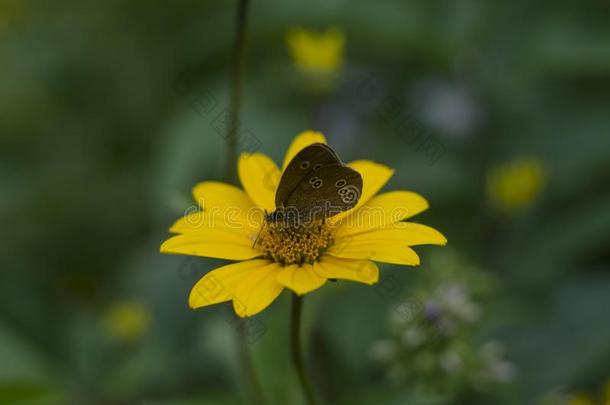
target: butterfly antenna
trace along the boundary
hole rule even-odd
[[[256,238],[252,246],[253,250],[254,249],[259,239],[262,229],[258,231],[258,233]]]
[[[255,247],[260,237],[260,235],[262,231],[262,227],[261,227],[253,244],[252,247],[253,248]],[[266,209],[264,210],[265,214],[263,226],[266,224],[268,215],[268,211]]]

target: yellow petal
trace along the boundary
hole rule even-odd
[[[431,227],[422,224],[410,222],[400,222],[384,227],[384,232],[396,232],[397,238],[404,238],[403,240],[410,246],[429,244],[443,246],[447,244],[447,239],[442,233]]]
[[[338,258],[328,255],[323,255],[320,260],[314,263],[314,271],[324,278],[331,279],[341,279],[361,282],[369,285],[374,284],[378,281],[379,273],[378,267],[374,262],[367,260],[359,260]]]
[[[419,256],[407,246],[426,244],[444,245],[448,241],[441,233],[430,227],[420,224],[405,222],[400,222],[383,228],[353,235],[346,235],[337,239],[327,252],[332,255],[337,257],[372,260],[398,264],[419,265]]]
[[[193,309],[226,301],[231,300],[235,289],[241,280],[250,275],[253,270],[264,267],[270,263],[268,260],[259,259],[229,264],[213,270],[208,273],[197,282],[192,289],[189,298],[189,306]]]
[[[201,208],[207,211],[213,210],[222,212],[230,207],[237,207],[245,211],[251,208],[253,205],[252,201],[244,191],[237,187],[226,183],[211,181],[198,183],[193,189],[193,196]]]
[[[313,266],[309,264],[303,264],[302,266],[296,265],[285,266],[277,276],[277,281],[284,286],[290,288],[299,295],[302,295],[310,292],[322,286],[326,282],[326,278],[322,277],[314,271]]]
[[[196,232],[192,233],[183,234],[171,237],[162,244],[160,249],[161,253],[168,253],[200,256],[233,260],[245,260],[254,258],[261,255],[253,249],[253,243],[256,237],[256,234],[247,235],[246,233],[238,231],[223,229],[201,229]]]
[[[288,149],[284,159],[283,166],[283,170],[284,170],[297,153],[301,151],[305,147],[315,143],[326,143],[326,140],[323,134],[319,132],[309,130],[300,133],[292,142]]]
[[[240,215],[239,211],[235,211],[228,209],[223,216],[215,215],[210,212],[198,211],[187,213],[176,221],[169,230],[170,232],[179,234],[197,232],[203,230],[223,229],[228,230],[233,230],[237,232],[244,232],[248,237],[253,234],[257,233],[261,226],[264,216],[264,212],[257,207],[249,210],[248,214],[244,216]]]
[[[262,222],[263,215],[262,211],[258,210],[252,201],[244,191],[234,186],[219,182],[208,181],[200,183],[193,188],[193,197],[204,212],[193,210],[187,213],[170,228],[170,232],[183,233],[195,230],[200,227],[216,228],[216,226],[234,228],[244,227],[253,229],[259,228]]]
[[[366,204],[355,211],[350,215],[342,219],[336,229],[336,235],[340,236],[358,234],[376,228],[380,228],[400,221],[420,213],[428,208],[428,203],[423,197],[416,193],[405,191],[393,191],[376,196],[369,200]]]
[[[327,253],[336,257],[352,259],[365,259],[389,263],[415,266],[420,264],[418,255],[410,248],[404,245],[373,242],[362,246],[356,246],[348,245],[344,246],[336,245],[328,249]]]
[[[392,176],[394,172],[394,170],[384,165],[365,160],[360,160],[349,163],[348,166],[349,166],[361,174],[363,181],[363,188],[361,196],[356,206],[352,209],[341,213],[331,218],[332,223],[336,223],[351,214],[364,205],[383,187]]]
[[[234,291],[233,300],[234,311],[241,317],[252,316],[262,311],[274,301],[282,291],[284,287],[275,280],[281,269],[280,265],[276,263],[272,263],[264,267],[252,270],[250,275],[240,281]]]
[[[384,226],[384,227],[353,235],[342,235],[337,239],[335,239],[335,244],[342,247],[355,247],[365,245],[369,243],[379,243],[400,244],[404,246],[413,246],[425,244],[441,245],[445,245],[447,242],[446,238],[438,231],[425,225],[409,222],[399,222],[397,223]]]
[[[247,154],[249,153],[242,153],[239,159],[238,166],[239,177],[242,185],[253,202],[261,208],[270,212],[275,211],[275,192],[279,183],[280,176],[280,172],[276,164],[267,156],[261,153]]]

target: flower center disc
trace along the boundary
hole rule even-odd
[[[273,222],[267,221],[263,226],[258,237],[255,247],[266,257],[284,265],[308,263],[312,264],[324,251],[332,242],[332,234],[330,228],[326,223],[319,222],[306,226],[288,226],[282,222]]]

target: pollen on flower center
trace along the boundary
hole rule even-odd
[[[319,222],[305,226],[289,226],[281,222],[272,222],[268,221],[263,225],[254,248],[258,249],[265,256],[283,265],[299,264],[306,263],[313,263],[331,244],[333,240],[331,231],[329,225]]]

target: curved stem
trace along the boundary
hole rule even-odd
[[[231,92],[229,102],[227,122],[227,163],[226,170],[228,181],[233,182],[236,180],[236,165],[238,152],[237,149],[237,134],[239,127],[239,119],[241,107],[242,80],[242,76],[245,54],[247,19],[248,4],[250,0],[238,0],[238,5],[236,17],[236,25],[235,42],[233,52],[233,61],[231,77]]]
[[[247,330],[247,324],[243,319],[235,317],[237,318],[235,325],[239,359],[242,367],[242,372],[244,375],[248,393],[251,403],[258,405],[264,405],[267,403],[261,386],[256,374],[256,372],[250,354],[248,347]]]
[[[241,107],[242,75],[245,53],[246,35],[248,0],[238,0],[238,5],[236,13],[236,25],[235,40],[233,52],[232,71],[230,86],[231,86],[227,121],[227,132],[226,136],[227,144],[226,175],[227,182],[234,183],[236,179],[237,153],[237,135]],[[252,404],[265,405],[266,401],[250,355],[247,334],[247,323],[236,317],[235,327],[238,355],[244,376],[247,391]]]
[[[315,405],[316,403],[311,384],[305,372],[301,350],[300,332],[301,328],[302,297],[298,296],[297,294],[293,294],[291,316],[291,344],[292,358],[297,374],[308,404],[311,405]]]

